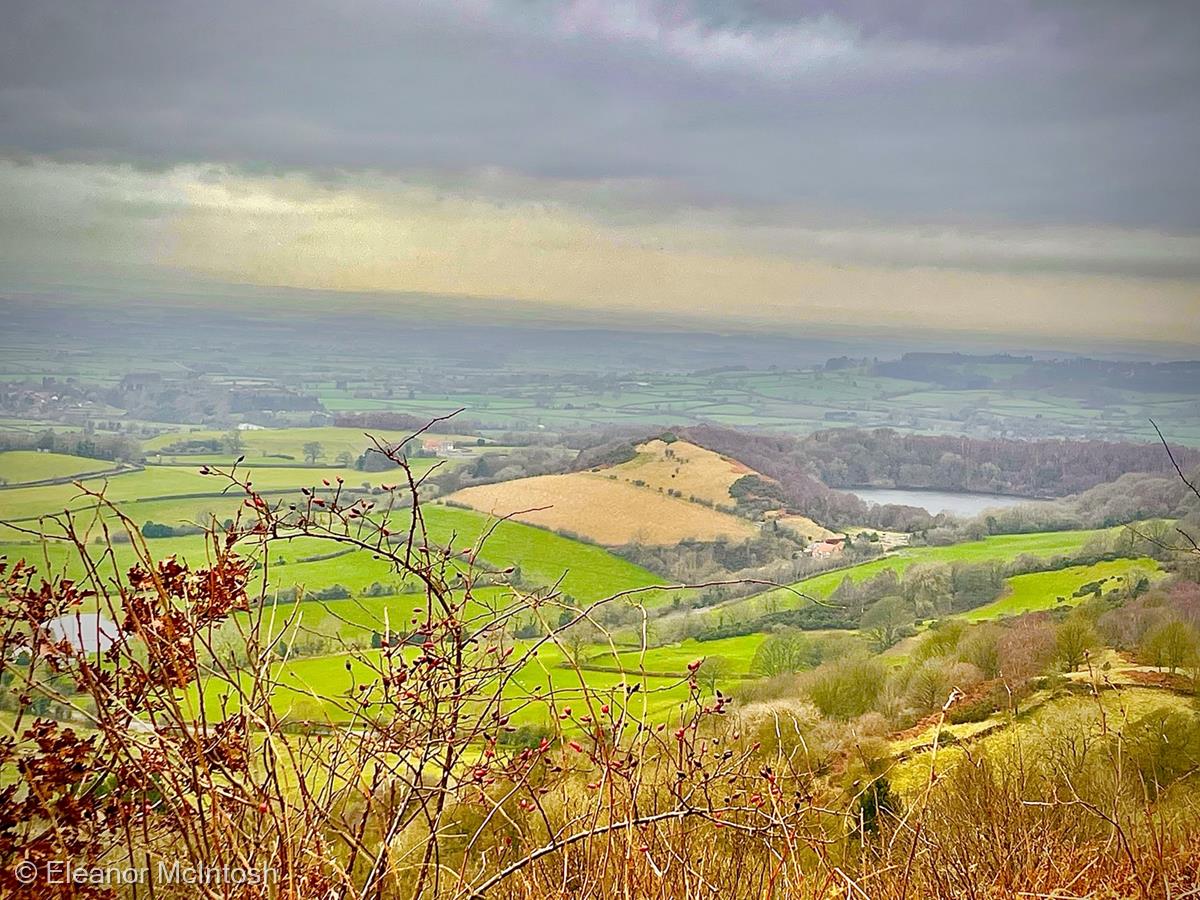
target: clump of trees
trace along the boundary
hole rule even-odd
[[[825,664],[815,670],[802,681],[801,689],[823,715],[837,719],[848,719],[862,715],[874,709],[884,689],[887,678],[887,668],[880,660],[864,657],[854,657],[849,659]]]
[[[839,561],[817,561],[802,553],[802,543],[784,529],[763,528],[751,537],[739,541],[722,538],[715,541],[685,540],[673,545],[650,545],[634,542],[613,549],[614,553],[643,567],[683,582],[692,583],[718,579],[733,580],[740,579],[786,583],[835,565]],[[753,592],[759,586],[730,584],[707,592],[705,605]],[[876,548],[855,546],[840,562],[866,560],[880,553]]]
[[[1104,609],[1096,619],[1096,630],[1104,642],[1137,656],[1142,665],[1153,666],[1173,674],[1187,673],[1195,677],[1200,666],[1200,584],[1178,577],[1158,585],[1127,602]]]
[[[440,469],[427,479],[427,483],[434,485],[439,495],[445,495],[466,487],[512,480],[539,475],[559,473],[566,469],[576,454],[560,446],[528,446],[503,449],[482,453],[469,464]]]
[[[815,644],[790,629],[769,635],[758,648],[753,658],[750,669],[752,673],[761,677],[770,678],[785,674],[791,674],[813,666],[819,662],[820,656]]]
[[[185,524],[172,526],[148,520],[142,526],[140,530],[143,537],[151,539],[167,538],[204,533],[204,529],[196,525]]]
[[[122,435],[102,434],[90,431],[74,432],[60,432],[47,429],[36,434],[11,431],[0,434],[0,451],[21,450],[39,450],[74,455],[92,459],[126,463],[136,463],[142,461],[143,456],[138,441]]]

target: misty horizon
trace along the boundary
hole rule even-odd
[[[648,319],[706,331],[840,327],[1003,335],[1045,347],[1055,342],[1200,344],[1200,72],[1195,55],[1200,19],[1187,2],[1077,7],[1010,0],[989,7],[934,11],[921,4],[619,1],[542,4],[483,0],[466,4],[369,4],[353,14],[323,3],[240,5],[125,4],[102,15],[67,3],[14,4],[0,51],[0,291],[125,284],[208,285],[213,295],[241,287],[336,291],[347,304],[389,302],[401,313],[420,294],[528,306],[550,317]]]

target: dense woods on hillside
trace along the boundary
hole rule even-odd
[[[918,488],[1010,494],[1034,497],[1061,496],[1077,493],[1130,472],[1173,473],[1172,463],[1160,444],[1136,444],[1095,441],[978,439],[958,436],[902,434],[890,429],[838,429],[819,432],[797,441],[795,451],[811,462],[822,481],[830,487],[872,486]],[[1186,468],[1200,465],[1200,452],[1186,447],[1175,450],[1176,459]]]
[[[998,530],[1030,530],[1035,520],[1044,525],[1055,516],[1078,527],[1080,522],[1110,524],[1130,521],[1138,515],[1168,515],[1187,498],[1163,446],[1097,442],[982,440],[960,437],[906,435],[887,429],[874,430],[842,429],[819,432],[803,438],[780,435],[750,434],[707,424],[680,432],[688,439],[736,459],[779,482],[782,494],[793,507],[826,524],[860,522],[883,529],[928,530],[946,522],[917,508],[890,505],[870,506],[851,494],[831,488],[867,485],[1059,497],[1096,489],[1079,504],[1049,507],[1039,512],[1027,508],[995,517],[999,520],[1028,519],[1027,525]],[[1200,452],[1187,448],[1175,448],[1175,458],[1185,470],[1200,466]],[[1104,486],[1125,477],[1120,487]]]
[[[831,489],[820,480],[801,439],[783,435],[750,434],[712,425],[705,425],[680,431],[682,437],[739,461],[760,473],[779,482],[783,496],[792,508],[824,524],[860,523],[883,529],[921,529],[933,527],[945,520],[918,508],[891,505],[871,506],[854,495]]]
[[[1146,473],[1128,473],[1111,482],[1098,485],[1075,496],[1047,503],[1030,503],[991,512],[984,519],[985,529],[991,533],[1011,533],[1105,527],[1152,519],[1171,519],[1194,520],[1200,517],[1200,501],[1175,475]]]

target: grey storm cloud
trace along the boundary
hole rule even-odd
[[[628,0],[417,2],[413,0],[176,3],[153,0],[100,4],[41,0],[5,4],[0,39],[0,153],[163,167],[187,162],[220,163],[262,170],[429,172],[444,176],[496,168],[524,178],[644,184],[646,203],[720,207],[768,221],[781,211],[842,221],[1113,227],[1193,231],[1200,226],[1200,7],[1192,2],[1094,0],[945,2],[902,0],[683,2]]]

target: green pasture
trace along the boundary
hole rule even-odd
[[[149,466],[143,471],[82,481],[87,491],[102,493],[139,527],[150,521],[170,526],[205,525],[215,516],[220,522],[235,516],[244,506],[245,492],[222,475],[201,474],[198,467]],[[264,494],[269,503],[298,499],[300,488],[309,488],[328,499],[340,488],[344,490],[398,483],[403,473],[396,471],[370,473],[349,469],[331,469],[315,467],[260,467],[237,472],[239,479],[248,478],[251,488]],[[77,485],[65,484],[0,490],[0,520],[37,530],[37,517],[59,515],[66,509],[79,514],[95,508],[97,501]],[[32,539],[0,523],[0,541],[18,541]],[[439,460],[414,460],[413,471],[419,477]],[[61,531],[49,521],[42,528],[43,533],[56,534]],[[381,509],[388,501],[387,494],[371,497]]]
[[[546,586],[557,584],[562,592],[575,598],[582,603],[589,603],[623,591],[634,591],[630,599],[650,606],[667,600],[665,592],[638,590],[666,583],[662,578],[597,546],[579,541],[542,529],[512,521],[497,522],[475,511],[434,504],[422,508],[429,537],[440,545],[470,546],[482,538],[480,556],[494,566],[518,565],[523,583]]]
[[[579,672],[565,663],[564,652],[548,641],[507,682],[503,691],[504,709],[515,725],[542,724],[570,709],[573,720],[585,715],[600,716],[604,704],[616,715],[624,708],[636,720],[663,722],[689,703],[690,691],[683,679],[639,676],[626,673]],[[270,701],[275,712],[289,719],[334,724],[345,723],[363,714],[378,715],[381,692],[378,669],[383,666],[383,650],[367,650],[349,653],[285,660],[272,667],[271,676],[276,685]],[[182,701],[191,716],[203,715],[210,720],[222,719],[239,708],[238,692],[225,676],[209,674],[183,694]],[[365,708],[354,699],[364,696],[360,686],[369,685],[366,695],[373,703]],[[528,642],[515,644],[514,654],[521,655],[532,646]],[[414,647],[404,651],[409,658],[417,653]],[[242,690],[248,688],[248,680],[243,677]]]
[[[1007,580],[1007,592],[994,602],[959,615],[965,620],[975,622],[1053,608],[1060,605],[1075,605],[1091,597],[1072,597],[1073,593],[1083,585],[1108,578],[1101,588],[1105,592],[1125,585],[1128,577],[1153,576],[1160,570],[1157,562],[1148,558],[1102,561],[1093,565],[1073,566],[1060,570],[1013,576]]]
[[[412,618],[428,604],[426,594],[419,592],[401,592],[386,596],[359,596],[338,600],[276,600],[247,616],[261,622],[263,633],[289,640],[290,636],[313,634],[353,641],[359,645],[373,632],[406,632],[413,627]],[[484,613],[488,609],[504,608],[518,599],[512,589],[504,587],[481,586],[472,589],[471,596],[474,602],[467,605],[466,616],[470,618]],[[461,599],[462,591],[455,591],[456,598]]]
[[[989,536],[981,540],[943,546],[909,547],[900,549],[888,555],[855,565],[823,572],[797,582],[784,589],[774,589],[725,605],[724,609],[735,608],[748,614],[773,608],[790,608],[806,602],[795,591],[818,600],[827,599],[847,577],[854,582],[864,581],[889,569],[901,574],[911,566],[922,563],[982,562],[991,560],[1008,561],[1024,553],[1046,559],[1059,555],[1077,552],[1095,537],[1110,534],[1111,530],[1094,530],[1042,532],[1025,534]]]
[[[104,494],[105,498],[116,504],[130,504],[164,498],[196,499],[193,495],[219,496],[231,483],[223,476],[201,474],[198,468],[150,466],[144,470],[81,481],[88,491]],[[26,520],[39,516],[94,506],[96,501],[75,485],[65,484],[10,489],[0,492],[0,516],[8,520]],[[297,490],[302,487],[323,487],[323,480],[329,480],[333,486],[340,476],[348,486],[359,486],[364,482],[375,484],[395,479],[395,473],[365,473],[350,469],[290,468],[260,468],[247,471],[252,487],[260,491]],[[231,487],[227,493],[240,492],[241,488]]]
[[[751,662],[759,646],[768,636],[764,633],[753,634],[703,642],[691,638],[675,644],[649,648],[644,651],[637,649],[620,649],[614,657],[610,649],[597,647],[595,655],[589,655],[586,664],[589,668],[618,668],[628,673],[642,672],[687,677],[688,666],[709,657],[722,657],[728,665],[727,676],[736,678],[748,674]]]
[[[116,467],[116,463],[66,454],[43,452],[32,450],[0,451],[0,483],[11,485],[59,478],[83,476],[87,474],[110,470]]]
[[[511,521],[495,522],[476,512],[431,503],[422,509],[427,541],[459,550],[480,544],[480,560],[497,569],[518,565],[519,586],[526,591],[554,587],[581,603],[591,603],[622,591],[633,590],[630,600],[651,605],[665,601],[665,592],[638,590],[664,582],[658,576],[601,548],[534,527]],[[338,584],[359,595],[375,582],[392,585],[401,581],[388,562],[361,550],[329,558],[302,562],[306,558],[338,551],[339,545],[330,540],[305,537],[273,542],[267,571],[268,591],[300,585],[312,591]],[[82,569],[73,547],[60,539],[34,543],[26,536],[0,544],[0,554],[14,561],[21,558],[51,572],[79,577]],[[150,552],[157,558],[174,554],[196,565],[209,558],[203,534],[148,541]],[[102,571],[107,577],[126,570],[137,559],[132,545],[118,542],[102,561]],[[391,530],[400,534],[408,528],[409,514],[406,509],[392,513]],[[156,522],[173,521],[162,508],[146,509],[134,503],[129,513],[140,510]],[[229,500],[229,508],[214,510],[218,515],[236,512],[240,500]],[[258,547],[247,543],[244,551],[259,559]],[[91,544],[99,555],[103,547]]]

